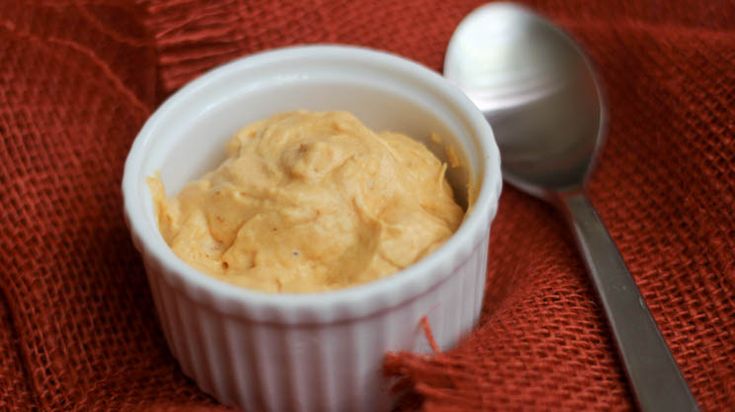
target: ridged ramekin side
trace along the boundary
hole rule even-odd
[[[178,288],[167,281],[164,268],[151,255],[144,255],[156,309],[169,346],[185,374],[193,378],[202,389],[224,403],[237,406],[247,411],[261,410],[334,411],[348,410],[361,411],[386,410],[391,406],[388,384],[381,372],[383,358],[387,352],[404,351],[428,352],[432,350],[421,325],[423,317],[427,318],[434,338],[442,350],[450,348],[475,325],[480,313],[486,273],[488,238],[487,234],[473,249],[469,255],[437,270],[449,268],[452,273],[426,291],[387,309],[382,309],[372,314],[342,321],[295,325],[252,321],[246,311],[238,315],[223,312],[188,295],[186,288]]]

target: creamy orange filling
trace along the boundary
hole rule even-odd
[[[422,144],[402,134],[390,132],[373,132],[348,112],[310,112],[300,111],[277,115],[250,125],[239,131],[227,145],[227,158],[218,168],[187,184],[177,196],[167,198],[159,177],[148,178],[157,210],[159,227],[164,239],[181,259],[203,272],[236,285],[268,292],[311,292],[342,288],[375,280],[405,268],[430,253],[450,237],[462,221],[464,212],[454,200],[452,190],[445,177],[446,166]]]

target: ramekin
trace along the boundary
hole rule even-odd
[[[200,388],[224,403],[248,410],[355,411],[385,410],[391,406],[388,386],[381,372],[383,356],[390,351],[430,351],[419,323],[425,315],[442,350],[450,348],[475,325],[481,308],[485,283],[490,225],[496,213],[501,186],[500,159],[492,131],[482,115],[462,93],[436,73],[420,65],[394,55],[362,48],[338,46],[301,46],[265,52],[239,59],[206,73],[176,92],[151,116],[137,136],[126,161],[122,185],[126,217],[134,243],[142,255],[160,322],[169,346],[185,374],[194,379]],[[399,131],[424,140],[442,158],[445,153],[426,137],[437,131],[459,152],[464,169],[449,175],[457,193],[466,195],[465,178],[476,190],[475,200],[459,230],[437,251],[393,276],[352,288],[316,294],[268,294],[236,287],[198,272],[174,255],[159,232],[146,178],[159,171],[169,193],[176,193],[186,182],[212,168],[224,157],[224,144],[234,132],[247,123],[275,113],[296,109],[352,111],[373,129]]]

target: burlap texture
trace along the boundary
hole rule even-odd
[[[395,52],[440,70],[447,41],[459,20],[482,1],[250,1],[156,0],[133,2],[106,0],[0,1],[0,284],[0,410],[57,409],[220,409],[182,374],[166,347],[156,320],[140,258],[134,251],[122,218],[119,186],[126,152],[143,121],[165,96],[207,68],[251,52],[295,43],[320,42],[359,44]],[[626,1],[540,0],[529,3],[568,29],[590,51],[605,83],[610,106],[610,138],[590,186],[592,199],[607,224],[704,411],[735,409],[735,34],[735,5],[730,1]],[[386,373],[406,378],[417,405],[432,411],[494,409],[625,410],[632,406],[620,366],[571,238],[555,212],[545,205],[506,186],[493,232],[487,297],[480,326],[458,348],[430,357],[394,353],[386,359]]]

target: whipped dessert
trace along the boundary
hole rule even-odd
[[[148,180],[155,204],[160,232],[167,243],[180,258],[202,272],[236,285],[267,292],[305,293],[343,288],[372,281],[392,274],[418,261],[444,243],[460,225],[465,213],[454,199],[451,187],[445,177],[447,166],[418,141],[399,133],[372,131],[349,112],[313,112],[300,111],[280,114],[251,124],[236,133],[227,145],[227,158],[220,166],[188,184],[175,197],[166,197],[162,181],[156,175]]]

